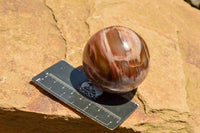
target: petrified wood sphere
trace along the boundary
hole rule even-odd
[[[113,93],[123,93],[128,92],[136,88],[145,78],[149,70],[150,58],[149,52],[146,44],[142,38],[136,33],[130,29],[124,27],[116,26],[112,26],[114,27],[109,27],[101,30],[92,36],[86,45],[84,50],[83,57],[83,64],[85,72],[88,77],[97,87],[101,88],[105,91]]]

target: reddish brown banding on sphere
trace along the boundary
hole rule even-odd
[[[124,27],[118,26],[112,26],[114,27],[109,27],[101,30],[92,36],[86,45],[84,50],[83,57],[83,64],[85,72],[88,77],[96,86],[101,88],[105,91],[113,93],[123,93],[128,92],[136,88],[145,78],[149,70],[150,58],[149,52],[146,44],[144,40],[136,33],[130,29]]]

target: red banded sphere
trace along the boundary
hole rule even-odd
[[[89,79],[98,87],[103,89],[105,91],[113,93],[123,93],[131,91],[137,87],[145,78],[148,72],[150,63],[150,57],[148,49],[146,44],[144,40],[135,32],[128,28],[123,27],[119,26],[112,26],[114,27],[109,27],[101,30],[92,36],[86,45],[84,49],[83,58],[83,62],[84,70]]]

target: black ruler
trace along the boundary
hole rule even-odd
[[[84,73],[73,67],[63,60],[62,60],[57,63],[42,72],[33,78],[32,81],[57,98],[78,111],[104,126],[112,130],[119,126],[131,113],[137,109],[138,105],[125,98],[120,96],[120,95],[115,94],[111,94],[103,92],[103,94],[97,98],[95,99],[91,99],[86,96],[79,91],[78,90],[83,82],[88,81],[87,77]]]

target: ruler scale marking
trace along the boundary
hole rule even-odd
[[[80,110],[82,110],[82,109],[78,107],[80,106],[77,106],[71,102],[69,101],[67,100],[69,99],[64,98],[50,89],[49,90],[50,92],[54,94],[58,97],[67,101],[69,102],[66,104],[70,104],[75,107],[79,109]],[[91,115],[85,111],[83,109],[84,112],[85,114],[91,116],[93,118],[95,118],[100,122],[106,125],[110,124],[109,123],[105,123],[97,118],[95,115],[95,117]],[[41,84],[47,88],[49,87],[47,87],[39,81]]]
[[[109,114],[115,117],[120,120],[121,120],[121,118],[112,112],[105,108],[97,104],[94,103],[92,104],[103,110]],[[54,74],[49,73],[48,75],[52,78],[56,80],[67,87],[69,87],[72,91],[72,87],[70,88],[67,84],[63,83],[64,82],[60,80],[60,79],[53,75]],[[49,88],[50,91],[60,97],[60,95],[59,94],[55,92],[50,89]],[[45,86],[42,82],[38,81],[42,84],[44,85],[42,86]],[[82,96],[80,94],[76,93],[77,94],[80,96]],[[67,99],[63,98],[66,100],[69,100]],[[47,85],[46,88],[48,88]],[[77,107],[79,108],[78,105]],[[75,93],[74,91],[73,93]]]
[[[71,88],[69,89],[74,90],[72,87],[67,84],[57,77],[50,73],[48,75],[52,78],[56,80],[68,88]],[[121,120],[121,118],[112,112],[102,106],[101,106],[97,104],[93,103],[94,104],[96,105],[94,106],[100,107],[98,108],[102,109],[115,117],[120,120]],[[81,95],[77,93],[80,97]],[[73,93],[74,93],[74,92],[73,91]]]

